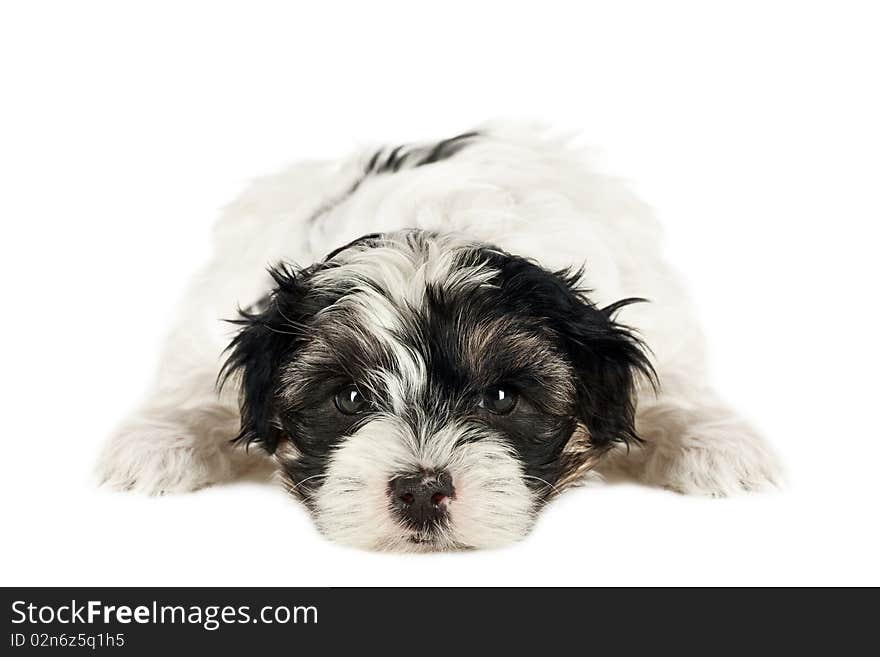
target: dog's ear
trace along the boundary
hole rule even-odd
[[[576,371],[579,419],[588,429],[590,446],[601,449],[617,442],[630,445],[642,442],[635,429],[636,394],[637,377],[641,377],[656,390],[657,378],[644,344],[631,328],[617,322],[615,318],[617,311],[628,305],[646,300],[638,298],[623,299],[603,308],[593,305],[575,284],[579,276],[560,275],[570,293],[570,301],[566,312],[556,318],[571,361]]]
[[[239,318],[229,322],[242,327],[226,349],[227,358],[221,370],[218,382],[220,388],[233,376],[239,377],[241,422],[239,433],[233,442],[256,443],[270,453],[274,453],[282,432],[276,423],[274,401],[280,366],[292,357],[301,340],[301,332],[302,302],[307,292],[308,270],[298,270],[286,265],[279,265],[268,270],[275,284],[273,291],[252,309],[239,311]]]
[[[578,420],[587,428],[591,446],[602,449],[616,442],[631,444],[640,442],[635,427],[635,397],[637,377],[642,376],[654,388],[658,383],[646,347],[633,330],[615,320],[616,313],[625,306],[646,300],[628,297],[604,308],[597,307],[588,297],[589,291],[578,286],[584,272],[549,271],[526,259],[496,251],[487,258],[501,269],[501,284],[509,293],[506,298],[520,301],[511,308],[516,312],[527,312],[548,322],[575,372]]]

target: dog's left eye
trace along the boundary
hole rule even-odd
[[[512,387],[507,385],[500,385],[498,386],[493,386],[485,390],[480,405],[492,413],[500,415],[504,415],[510,413],[516,405],[518,397],[516,390]]]
[[[355,415],[363,412],[369,405],[368,400],[363,396],[355,385],[348,385],[335,394],[334,401],[335,405],[340,412],[346,415]]]

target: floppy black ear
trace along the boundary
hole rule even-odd
[[[301,326],[297,322],[298,310],[306,289],[304,283],[305,273],[282,264],[269,270],[276,286],[270,295],[258,302],[256,310],[239,311],[240,318],[229,321],[242,327],[225,351],[228,355],[217,382],[221,388],[233,376],[239,376],[241,423],[240,431],[233,441],[258,444],[270,453],[274,453],[281,435],[281,429],[274,423],[275,415],[274,401],[280,367],[298,346]]]
[[[649,360],[646,347],[630,328],[615,321],[616,312],[625,306],[646,300],[637,298],[626,298],[601,309],[588,302],[579,291],[573,290],[577,300],[574,305],[572,315],[565,320],[565,337],[569,344],[569,353],[577,373],[579,418],[588,428],[591,446],[602,448],[618,441],[629,445],[641,442],[635,428],[636,394],[636,378],[641,376],[656,389],[656,374]]]
[[[628,445],[642,442],[635,429],[636,381],[639,376],[656,389],[657,379],[645,345],[632,329],[616,321],[615,316],[620,309],[628,305],[647,301],[640,298],[626,298],[600,309],[587,298],[587,291],[576,287],[582,273],[556,272],[556,276],[564,288],[555,321],[577,375],[578,401],[578,415],[589,431],[591,446],[602,448],[619,441]]]

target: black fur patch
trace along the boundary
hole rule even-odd
[[[378,150],[369,161],[365,170],[366,175],[390,173],[396,172],[403,168],[414,168],[442,161],[451,157],[464,148],[474,140],[480,136],[480,132],[466,132],[451,138],[443,140],[429,146],[411,146],[401,145],[393,148],[389,151],[382,149]]]
[[[333,299],[320,295],[310,294],[310,287],[304,283],[314,271],[330,265],[320,264],[301,270],[286,264],[281,264],[268,270],[275,286],[270,294],[248,310],[240,310],[238,319],[228,321],[242,327],[225,351],[229,355],[218,376],[218,387],[222,388],[233,375],[240,376],[241,429],[234,442],[258,443],[271,453],[275,452],[282,430],[275,421],[276,413],[275,406],[280,368],[289,361],[306,340],[307,318],[331,303]]]
[[[631,328],[614,321],[617,311],[626,306],[647,301],[641,298],[622,299],[604,308],[599,308],[588,298],[589,290],[577,287],[583,272],[566,270],[549,272],[530,260],[495,249],[475,249],[474,257],[498,268],[501,293],[497,300],[498,305],[515,317],[544,317],[549,328],[558,336],[561,346],[577,373],[578,397],[578,417],[588,427],[592,444],[600,448],[614,442],[635,443],[641,442],[634,427],[636,377],[640,375],[656,388],[657,378],[644,344]]]
[[[415,168],[449,159],[481,135],[473,130],[427,146],[416,146],[400,145],[390,149],[384,148],[375,151],[364,169],[363,175],[354,181],[348,190],[340,196],[325,203],[309,218],[309,223],[314,223],[321,216],[353,195],[366,180],[372,176],[396,172],[404,168]]]

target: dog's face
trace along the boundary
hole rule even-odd
[[[240,375],[242,427],[239,439],[258,443],[274,454],[289,490],[308,504],[320,529],[333,540],[372,549],[433,550],[496,546],[524,536],[548,496],[576,479],[614,442],[637,440],[633,425],[635,376],[652,372],[639,340],[613,320],[613,313],[630,299],[599,310],[574,285],[577,277],[548,271],[531,262],[487,246],[416,231],[364,237],[332,253],[324,262],[299,270],[281,266],[271,271],[277,287],[257,309],[243,314],[241,331],[233,340],[224,376]]]

